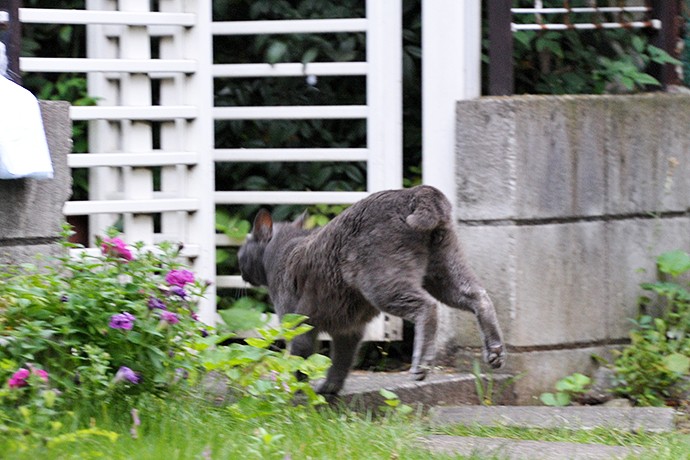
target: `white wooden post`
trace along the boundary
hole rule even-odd
[[[105,119],[89,120],[89,155],[95,154],[119,152],[122,148],[121,143],[120,125],[115,121]],[[113,199],[121,186],[121,171],[117,168],[103,167],[89,169],[89,200],[95,201]],[[117,41],[110,39],[106,31],[111,31],[117,26],[98,24],[87,24],[87,58],[92,59],[115,59],[119,57],[119,51]],[[98,98],[98,106],[114,106],[118,104],[119,94],[119,85],[115,80],[109,79],[104,72],[87,72],[88,95]],[[90,244],[94,245],[94,238],[97,233],[102,234],[103,230],[115,224],[119,216],[115,214],[89,214]],[[105,11],[117,11],[117,0],[86,0],[86,10]]]
[[[197,71],[187,77],[187,88],[184,92],[185,104],[193,105],[199,108],[197,115],[190,123],[183,147],[186,151],[197,152],[199,156],[199,163],[190,169],[187,179],[190,197],[199,199],[199,209],[190,215],[188,240],[198,245],[199,250],[194,262],[194,268],[199,276],[212,282],[206,293],[206,297],[200,305],[199,317],[206,324],[214,324],[216,319],[216,288],[215,203],[214,122],[212,110],[213,104],[213,76],[212,69],[213,57],[212,6],[209,0],[188,0],[185,4],[185,11],[196,13],[196,24],[191,29],[187,29],[187,35],[184,41],[184,57],[197,60]]]
[[[422,92],[423,157],[422,170],[424,183],[435,186],[444,192],[452,202],[456,203],[455,166],[455,123],[456,101],[475,98],[481,96],[481,0],[422,0],[422,42],[423,48],[422,71]]]
[[[368,184],[367,189],[371,192],[387,189],[400,188],[402,184],[402,30],[402,2],[398,0],[367,0],[366,6],[367,22],[367,61],[368,65],[367,84],[367,104],[368,108],[367,127],[367,145],[370,152],[367,171]]]
[[[152,93],[150,77],[144,73],[122,73],[121,78],[121,89],[120,104],[127,107],[152,105]],[[124,27],[119,39],[120,58],[146,60],[151,58],[151,42],[147,26],[137,26],[129,25]],[[150,122],[146,120],[122,120],[122,151],[136,153],[150,152],[152,148],[152,131]],[[124,167],[123,171],[124,187],[124,199],[153,199],[153,176],[150,168],[142,167]],[[153,217],[149,214],[141,214],[125,213],[124,218],[125,238],[130,241],[141,241],[148,245],[153,244]],[[149,2],[143,2],[139,0],[119,0],[119,11],[134,12],[149,12]]]

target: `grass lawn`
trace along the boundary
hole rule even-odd
[[[583,431],[553,430],[529,430],[503,427],[489,428],[456,426],[431,428],[425,418],[419,414],[406,416],[396,413],[374,418],[365,414],[358,414],[342,409],[320,408],[316,410],[281,410],[277,413],[251,419],[232,413],[227,409],[196,401],[179,400],[175,401],[152,401],[137,404],[139,424],[136,428],[136,436],[132,436],[133,421],[129,407],[124,403],[119,407],[101,408],[97,414],[83,412],[65,421],[62,432],[73,434],[60,437],[41,437],[29,435],[19,439],[16,434],[0,433],[0,457],[4,459],[154,459],[158,460],[193,459],[411,459],[437,459],[462,458],[430,454],[417,439],[426,434],[442,434],[588,443],[642,447],[650,449],[650,459],[677,459],[690,458],[690,435],[681,433],[665,434],[634,434],[602,430]],[[92,431],[73,435],[90,427]]]

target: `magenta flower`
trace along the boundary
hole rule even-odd
[[[123,240],[119,238],[103,238],[101,245],[101,250],[104,255],[124,259],[128,261],[132,260],[133,256],[130,250],[126,246]]]
[[[28,380],[31,374],[38,376],[43,382],[48,382],[48,374],[45,370],[32,368],[31,372],[30,370],[24,368],[20,368],[19,370],[14,373],[8,381],[8,386],[11,388],[18,388],[23,387],[28,385]]]
[[[178,315],[174,313],[169,311],[162,311],[160,315],[161,319],[172,325],[178,323],[179,321]]]
[[[116,314],[112,315],[108,326],[114,329],[118,329],[131,330],[133,327],[133,323],[136,318],[132,314],[124,312],[125,313]]]
[[[123,381],[127,381],[134,384],[138,384],[140,382],[140,378],[139,374],[135,372],[130,368],[125,366],[121,366],[118,370],[115,376],[114,381],[115,383]]]
[[[184,287],[187,283],[193,283],[195,279],[194,274],[190,271],[182,269],[184,270],[172,270],[166,275],[165,280],[169,285],[174,286]]]

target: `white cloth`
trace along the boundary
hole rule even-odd
[[[53,170],[49,151],[46,139],[38,101],[29,91],[5,78],[0,76],[0,179],[32,178],[39,179],[48,179],[53,177]]]

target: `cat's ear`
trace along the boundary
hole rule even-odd
[[[273,223],[271,215],[266,209],[260,209],[254,220],[252,231],[252,235],[255,240],[260,242],[269,241],[272,236]]]
[[[293,226],[300,228],[304,228],[305,223],[308,218],[308,213],[306,210],[298,216],[292,223]]]

